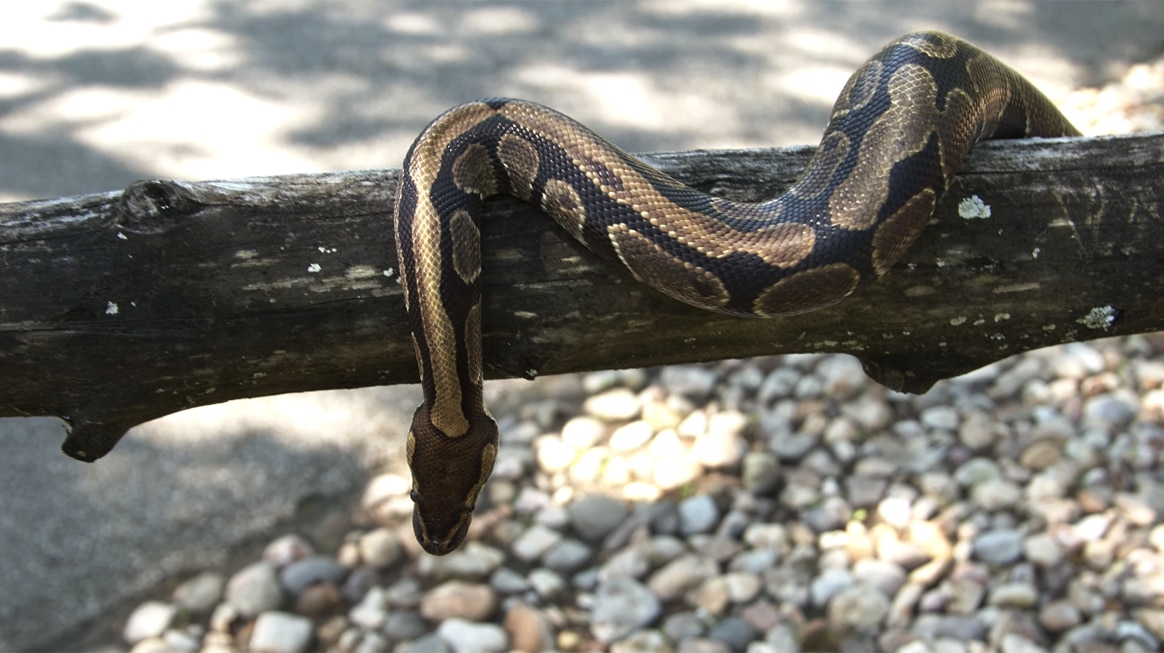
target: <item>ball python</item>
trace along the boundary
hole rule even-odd
[[[449,553],[464,541],[478,497],[491,472],[498,452],[498,430],[482,399],[480,215],[484,198],[505,193],[535,205],[594,253],[626,269],[639,281],[678,300],[700,308],[734,315],[767,317],[797,314],[835,304],[863,283],[886,273],[920,234],[971,146],[983,139],[1074,136],[1080,134],[1031,83],[987,53],[956,37],[933,31],[908,34],[888,44],[851,76],[837,99],[820,144],[799,181],[780,197],[760,203],[738,203],[693,190],[627,153],[565,115],[535,103],[511,99],[488,99],[456,106],[435,119],[413,143],[405,159],[395,200],[395,234],[400,274],[423,391],[423,401],[413,416],[405,450],[412,473],[413,526],[422,548],[435,556]]]

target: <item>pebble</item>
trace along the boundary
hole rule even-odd
[[[437,629],[438,636],[447,643],[455,653],[500,653],[509,650],[509,641],[504,629],[494,624],[475,623],[471,621],[459,618],[450,618],[443,621]]]
[[[570,519],[575,531],[582,540],[592,542],[599,540],[607,535],[626,518],[629,511],[624,502],[609,496],[598,494],[590,494],[575,500],[567,508]]]
[[[589,415],[608,422],[616,422],[625,421],[636,418],[640,413],[642,406],[637,396],[630,390],[626,388],[615,388],[590,397],[583,403],[583,410]]]
[[[377,528],[360,536],[358,547],[362,563],[374,569],[386,569],[396,564],[403,557],[403,549],[395,532],[386,528]]]
[[[637,629],[654,621],[660,614],[662,607],[660,600],[655,593],[642,584],[630,578],[616,578],[599,586],[594,598],[590,618],[591,632],[600,643],[609,644],[625,637]]]
[[[867,631],[877,626],[888,614],[890,607],[890,600],[875,588],[859,583],[845,588],[836,593],[828,603],[827,616],[829,627],[835,631],[843,632],[854,631]]]
[[[720,513],[714,499],[708,495],[699,495],[682,500],[678,505],[679,525],[680,533],[684,535],[691,535],[710,531],[718,522],[720,518]]]
[[[351,609],[348,614],[349,621],[366,630],[374,630],[380,628],[388,617],[387,591],[378,587],[373,587],[365,595],[362,600]]]
[[[268,561],[254,563],[243,568],[230,578],[226,585],[225,598],[243,617],[255,617],[264,612],[277,609],[283,604],[284,596],[274,566]]]
[[[314,554],[315,550],[311,543],[301,536],[296,534],[288,534],[275,539],[266,546],[261,557],[276,567],[282,567],[295,561]]]
[[[207,571],[198,574],[178,585],[172,593],[172,599],[175,605],[182,609],[195,614],[202,614],[209,613],[222,598],[226,583],[226,577],[216,572]]]
[[[540,524],[534,524],[523,532],[510,543],[510,550],[517,558],[525,562],[531,562],[540,558],[550,549],[561,542],[563,536],[558,532]]]
[[[285,566],[279,573],[280,582],[284,590],[292,596],[297,596],[310,585],[327,582],[336,585],[342,584],[348,570],[343,567],[332,557],[323,555],[312,555],[292,562]]]
[[[420,604],[420,615],[427,619],[436,622],[457,618],[472,621],[484,620],[496,610],[497,600],[495,593],[489,586],[469,583],[461,581],[448,581],[434,588],[425,594]]]
[[[667,563],[652,575],[648,581],[647,586],[653,594],[663,601],[668,601],[679,598],[686,592],[709,578],[719,574],[719,569],[715,562],[707,558],[692,553],[688,553],[680,556]]]
[[[132,644],[151,638],[160,637],[170,626],[178,614],[178,609],[177,605],[156,601],[148,601],[138,606],[131,614],[122,632],[125,641]]]
[[[699,366],[671,366],[663,368],[660,377],[660,384],[670,392],[684,396],[696,401],[704,399],[711,394],[719,380],[715,372],[707,368]]]
[[[549,569],[560,572],[569,572],[580,568],[592,558],[592,551],[590,547],[578,540],[566,538],[559,541],[545,552],[542,558],[542,563]]]
[[[509,640],[512,650],[533,653],[537,653],[553,649],[553,637],[552,626],[546,617],[530,606],[524,603],[517,603],[508,609],[506,613],[503,626]]]
[[[384,620],[382,628],[384,634],[392,641],[402,641],[415,639],[424,635],[428,630],[428,626],[418,612],[395,610],[390,612]]]
[[[727,651],[738,651],[746,649],[756,636],[755,630],[743,619],[738,617],[728,617],[715,624],[708,630],[707,638],[724,643]]]
[[[1012,530],[999,530],[985,533],[975,538],[973,546],[973,553],[976,559],[999,565],[1010,564],[1018,560],[1023,555],[1023,541],[1022,536],[1019,532]]]
[[[309,649],[313,639],[313,625],[310,619],[283,612],[271,611],[260,614],[255,622],[248,646],[248,650],[264,653],[300,653]]]

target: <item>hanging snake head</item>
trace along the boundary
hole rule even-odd
[[[433,555],[445,555],[459,547],[466,537],[479,495],[492,471],[498,448],[498,431],[495,423],[486,413],[470,421],[470,429],[458,436],[449,436],[433,425],[427,407],[423,404],[415,411],[407,443],[407,455],[413,478],[410,496],[414,503],[413,524],[416,537],[424,550]]]

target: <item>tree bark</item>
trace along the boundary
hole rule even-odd
[[[72,427],[63,449],[78,460],[99,459],[132,425],[182,409],[234,399],[298,391],[416,382],[417,374],[397,276],[391,220],[397,170],[376,170],[211,182],[140,181],[117,193],[0,205],[0,416],[57,415]],[[499,378],[798,352],[848,352],[859,357],[872,377],[894,389],[921,392],[937,381],[1026,350],[1071,341],[1164,329],[1164,212],[1164,133],[1140,136],[985,143],[974,151],[922,237],[890,274],[835,307],[802,316],[768,320],[737,319],[699,311],[659,295],[593,256],[533,208],[507,198],[489,201],[484,220],[484,345],[488,377]],[[810,147],[785,150],[707,151],[649,155],[646,160],[695,187],[737,200],[772,198],[788,187],[808,162]]]

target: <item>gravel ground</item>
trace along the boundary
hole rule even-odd
[[[320,517],[285,535],[235,551],[235,558],[157,584],[146,602],[109,611],[83,645],[103,651],[483,651],[494,650],[729,651],[1151,651],[1164,639],[1164,488],[1156,460],[1164,440],[1164,337],[1154,335],[1072,345],[1030,353],[939,385],[922,397],[895,394],[868,381],[847,357],[800,356],[542,379],[537,387],[541,400],[504,410],[509,383],[490,388],[504,436],[502,455],[465,548],[438,559],[419,553],[410,529],[406,477],[389,470],[372,478],[358,504],[338,515],[333,504],[318,506]],[[223,149],[240,162],[236,171],[176,137],[170,117],[192,97],[208,98],[210,111],[234,97],[217,84],[176,85],[178,104],[156,109],[155,132],[111,119],[92,139],[127,144],[132,157],[102,163],[70,192],[106,190],[138,176],[169,175],[191,178],[381,165],[385,143],[333,146],[322,159],[265,146],[276,140],[264,130],[212,143],[213,132],[193,134],[206,149]],[[1161,129],[1164,59],[1111,71],[1112,83],[1059,96],[1065,111],[1089,134]],[[737,115],[740,133],[713,133],[701,97],[682,95],[683,133],[706,139],[686,147],[776,142],[750,126],[768,122],[765,115]],[[86,161],[61,155],[59,172],[28,165],[9,176],[11,198],[64,193],[46,185]],[[641,115],[618,112],[599,128],[634,150],[661,147],[635,140],[661,108],[654,104]],[[629,105],[640,98],[633,83],[598,69],[590,74]],[[319,38],[271,57],[270,76],[298,66]],[[451,103],[448,92],[405,106],[410,125]],[[81,58],[70,63],[116,87],[123,69]],[[124,107],[103,96],[82,96],[62,107],[75,112],[95,99],[112,116],[140,103],[135,94]],[[70,20],[108,21],[93,5],[73,2],[62,14]],[[594,109],[592,95],[564,93],[563,110]],[[198,525],[208,514],[195,509],[175,517],[175,529]],[[811,141],[815,119],[797,121],[795,141]],[[244,509],[247,491],[231,488],[229,509]],[[125,73],[162,76],[160,60]],[[534,67],[529,79],[554,79],[562,71]],[[213,75],[231,63],[199,59]],[[481,64],[492,68],[500,54],[487,49]],[[30,143],[15,139],[8,150],[30,152]],[[266,151],[262,168],[244,156]],[[519,78],[511,94],[535,87]],[[575,54],[590,56],[602,48],[586,46]],[[1046,28],[1069,41],[1071,30]],[[359,127],[365,109],[352,103]],[[197,38],[184,46],[201,54]]]
[[[269,651],[529,651],[696,652],[887,651],[910,653],[1148,652],[1164,644],[1164,422],[1164,334],[1069,344],[1015,357],[938,385],[923,396],[900,395],[868,381],[852,357],[805,355],[547,379],[546,398],[499,414],[503,449],[465,547],[437,559],[421,553],[411,534],[407,476],[389,472],[372,478],[343,535],[308,537],[292,532],[270,541],[252,561],[193,574],[108,627],[121,636],[102,650],[222,652],[245,649]],[[1090,133],[1161,129],[1164,59],[1131,67],[1113,84],[1070,94],[1067,106]]]

